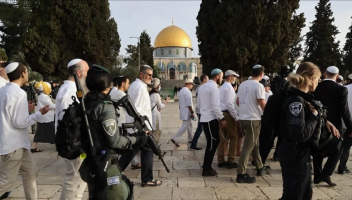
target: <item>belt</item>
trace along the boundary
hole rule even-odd
[[[223,110],[225,111],[221,111],[224,112],[229,113],[229,111],[227,110]]]

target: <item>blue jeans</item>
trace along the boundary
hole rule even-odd
[[[198,125],[195,133],[192,140],[191,147],[197,147],[197,143],[200,136],[203,130],[203,128],[200,122],[200,119],[201,115],[197,113],[198,119]]]

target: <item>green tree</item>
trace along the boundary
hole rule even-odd
[[[346,35],[346,42],[344,48],[343,47],[344,52],[343,59],[344,69],[348,71],[350,74],[352,71],[352,23],[350,27],[349,26],[349,31]]]
[[[117,30],[117,25],[114,19],[110,17],[109,3],[108,0],[94,1],[96,0],[84,0],[80,1],[70,0],[63,1],[59,0],[39,0],[39,5],[33,13],[33,15],[29,28],[24,38],[24,51],[25,57],[32,69],[41,73],[45,77],[51,75],[56,75],[63,79],[66,78],[67,64],[71,59],[78,58],[84,59],[89,63],[96,63],[108,68],[115,66],[120,47],[120,39]]]
[[[0,48],[0,61],[7,61],[8,59],[6,52],[4,50]]]
[[[4,48],[10,60],[13,56],[19,54],[22,50],[22,43],[24,34],[28,27],[30,20],[32,16],[32,8],[35,4],[36,0],[16,0],[18,1],[4,2],[0,2],[0,19],[1,23],[0,28],[1,35],[0,36],[0,48]]]
[[[306,48],[304,58],[305,61],[309,61],[314,63],[319,67],[322,72],[324,72],[328,66],[341,66],[341,54],[339,48],[339,41],[335,42],[335,37],[339,32],[337,28],[334,24],[334,19],[333,14],[331,10],[331,3],[327,0],[320,0],[318,4],[315,8],[317,12],[316,13],[316,19],[312,23],[310,30],[306,35],[306,42],[305,40]]]
[[[290,47],[288,53],[288,63],[291,66],[293,66],[294,62],[300,57],[302,56],[303,50],[302,44],[303,38],[304,37],[300,36],[290,44]]]
[[[248,75],[253,65],[259,63],[265,66],[267,70],[272,71],[287,62],[287,54],[290,44],[299,36],[305,20],[303,14],[296,15],[295,12],[299,6],[299,0],[281,0],[275,4],[273,0],[260,1],[262,0],[248,0],[244,1],[224,0],[221,1],[213,0],[204,1],[201,4],[200,10],[197,17],[198,23],[197,30],[197,34],[199,45],[199,52],[201,56],[201,61],[203,65],[203,72],[209,73],[214,66],[218,66],[224,70],[231,69],[238,71],[242,74]]]
[[[146,64],[152,67],[154,66],[153,59],[153,52],[154,50],[151,44],[151,39],[149,35],[147,33],[145,29],[141,34],[140,37],[140,47],[141,65],[144,64]]]

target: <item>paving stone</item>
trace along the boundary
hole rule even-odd
[[[186,161],[199,161],[203,162],[204,160],[204,156],[191,156],[185,155],[184,157],[183,155],[183,160]]]
[[[256,178],[256,182],[254,183],[249,183],[251,184],[245,183],[237,183],[236,180],[237,174],[236,177],[232,177],[232,179],[236,186],[241,187],[250,187],[265,186],[269,186],[269,184],[261,177],[257,176]]]
[[[282,186],[278,186],[266,187],[261,186],[259,187],[262,192],[269,198],[267,199],[278,199],[282,197],[282,190],[283,192]]]
[[[173,163],[173,169],[177,169],[175,170],[182,169],[201,169],[200,165],[198,161],[176,161],[174,162]]]
[[[215,194],[215,192],[213,188],[203,187],[202,188],[196,187],[191,187],[187,188],[173,188],[172,199],[175,200],[216,200],[217,198]]]
[[[160,161],[157,161],[153,162],[153,170],[166,170],[162,162]],[[171,171],[173,165],[172,163],[174,162],[169,161],[165,161],[166,164]]]
[[[188,170],[171,170],[170,173],[168,173],[165,171],[160,171],[159,176],[160,178],[165,177],[190,177],[190,174]]]
[[[39,193],[38,198],[49,198],[54,195],[54,193],[58,191],[61,187],[61,185],[38,185],[38,191]],[[13,198],[25,198],[24,191],[23,187],[18,187],[18,188],[12,191],[11,196]]]
[[[165,155],[164,158],[165,163],[167,161],[183,161],[183,157],[185,156],[179,155],[175,156],[177,155],[169,156],[171,155]],[[154,161],[159,161],[158,157],[156,156],[154,156]]]
[[[197,169],[195,170],[191,169],[189,170],[190,174],[190,177],[203,177],[202,174],[202,170],[200,169],[201,170]]]
[[[326,194],[333,199],[352,199],[351,194],[352,187],[348,186],[328,187],[330,186],[319,186],[318,184],[317,188],[324,192]]]
[[[181,146],[177,147],[172,143],[173,144],[168,144],[161,146],[161,150],[163,151],[166,150],[181,151],[189,150],[187,144],[180,144],[182,143],[178,144]]]
[[[192,187],[205,187],[204,179],[200,177],[189,177],[185,178],[178,178],[178,186],[179,188]]]
[[[61,185],[63,182],[64,176],[54,176],[56,175],[49,176],[45,176],[39,175],[37,178],[37,184],[40,185]]]
[[[263,177],[266,182],[269,182],[267,183],[271,186],[283,186],[282,176],[269,176],[267,175]]]
[[[173,188],[169,187],[141,187],[134,191],[134,200],[167,200],[171,199],[172,192]]]
[[[250,190],[246,187],[215,187],[215,192],[218,200],[232,200],[239,199],[243,200],[262,199],[267,199],[265,195],[261,193],[259,188],[253,187],[251,188],[253,188],[252,191]],[[257,190],[256,194],[252,192],[253,190]],[[260,194],[262,195],[257,195]]]
[[[129,178],[136,178],[137,177],[140,170],[125,170],[123,173]]]
[[[154,178],[158,178],[159,176],[159,171],[155,170],[153,170],[153,176]],[[138,173],[137,178],[141,178],[141,171],[138,171]]]
[[[233,186],[234,187],[235,185],[231,178],[232,177],[204,177],[204,180],[207,187],[229,187]]]
[[[186,151],[182,150],[184,151],[180,151],[174,150],[172,153],[173,156],[181,155],[184,156],[194,156],[194,151],[187,151],[189,150]]]
[[[331,199],[330,197],[319,188],[317,187],[313,187],[313,198],[311,199],[316,200],[324,200]]]

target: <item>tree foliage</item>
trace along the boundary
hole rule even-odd
[[[154,63],[153,62],[153,48],[151,44],[151,39],[149,35],[147,33],[145,29],[141,34],[140,37],[140,44],[137,45],[140,45],[141,63],[142,66],[142,64],[146,64],[152,67],[153,67]]]
[[[290,44],[290,47],[288,53],[288,65],[293,66],[294,62],[300,57],[301,57],[303,53],[303,49],[302,44],[303,38],[304,37],[300,36]]]
[[[304,58],[305,61],[310,61],[314,63],[319,67],[322,72],[324,72],[328,66],[341,66],[341,54],[339,48],[339,41],[335,41],[335,37],[339,32],[337,28],[334,24],[334,19],[333,14],[331,10],[331,3],[327,0],[320,0],[318,4],[315,8],[317,12],[316,13],[316,19],[312,23],[310,30],[306,35],[306,42],[305,40],[306,48]]]
[[[30,20],[32,16],[32,8],[35,4],[36,0],[17,0],[10,3],[4,2],[0,2],[0,19],[1,23],[0,28],[0,48],[3,48],[6,52],[10,60],[14,55],[18,55],[22,50],[22,43],[24,34],[28,27]]]
[[[257,63],[264,65],[267,70],[272,71],[287,63],[289,47],[292,42],[299,37],[305,20],[303,14],[296,15],[295,12],[299,6],[299,0],[281,0],[276,3],[272,0],[248,0],[244,1],[236,0],[222,0],[221,2],[217,0],[203,0],[197,17],[198,23],[197,30],[197,34],[199,45],[199,51],[204,73],[209,73],[214,66],[218,66],[224,70],[231,69],[248,75],[252,66]]]
[[[60,0],[39,0],[38,7],[33,11],[33,15],[27,32],[24,37],[24,42],[23,46],[25,57],[32,69],[39,72],[45,76],[52,75],[56,75],[63,79],[66,78],[67,64],[71,59],[78,58],[84,59],[89,63],[96,63],[108,68],[115,66],[120,47],[120,39],[117,30],[117,25],[114,19],[110,17],[110,13],[108,0],[94,1],[96,0],[86,0],[82,1],[68,0],[64,1]]]
[[[8,59],[6,52],[4,50],[0,48],[0,61],[7,61]]]
[[[343,62],[345,70],[348,70],[351,74],[352,70],[352,22],[350,28],[349,26],[349,31],[346,35],[346,41],[345,45],[343,49],[344,53],[343,58]]]

